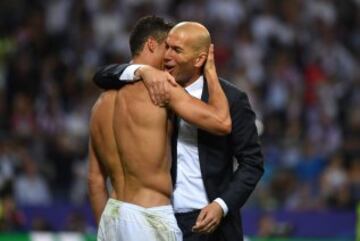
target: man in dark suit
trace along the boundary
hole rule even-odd
[[[173,163],[171,172],[174,187],[173,204],[177,220],[185,241],[239,241],[243,240],[243,233],[240,213],[240,209],[245,203],[263,174],[263,159],[255,122],[255,115],[251,108],[246,94],[227,81],[221,80],[221,84],[229,103],[232,122],[232,130],[229,135],[220,137],[199,129],[180,119],[175,123],[177,127],[172,140]],[[185,22],[179,24],[182,30],[180,34],[174,35],[171,30],[166,40],[167,48],[164,57],[164,69],[174,77],[178,83],[184,87],[189,94],[204,101],[208,101],[208,92],[206,82],[203,75],[198,74],[202,66],[197,65],[196,52],[197,46],[201,46],[201,42],[194,43],[190,42],[193,29],[189,28],[189,24]],[[168,81],[162,71],[154,70],[147,66],[121,65],[114,64],[103,68],[96,73],[94,80],[99,87],[105,89],[117,88],[124,84],[130,79],[142,79],[147,87],[154,103],[161,105],[166,101],[167,93],[161,80]],[[234,171],[234,157],[238,164]]]

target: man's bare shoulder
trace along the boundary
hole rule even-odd
[[[104,92],[98,97],[98,98],[93,106],[91,111],[90,122],[90,129],[93,129],[95,124],[96,126],[102,119],[107,117],[109,113],[108,113],[112,108],[115,102],[115,100],[117,92],[116,90],[109,90]]]
[[[114,100],[116,96],[117,91],[115,90],[109,90],[100,94],[100,95],[96,101],[92,108],[92,114],[97,111],[104,106],[112,103]]]
[[[125,106],[129,109],[135,110],[138,108],[142,108],[143,111],[145,109],[143,108],[152,109],[150,110],[159,108],[151,101],[151,100],[149,92],[142,81],[140,81],[130,84],[129,84],[118,91],[116,97],[116,107]]]

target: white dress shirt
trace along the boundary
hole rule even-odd
[[[197,137],[197,128],[191,124],[188,123],[182,119],[180,119],[179,124],[177,144],[177,174],[175,188],[173,194],[173,204],[175,212],[188,212],[196,209],[200,209],[207,205],[209,201],[206,194],[201,172],[199,159]],[[200,99],[201,97],[204,80],[202,76],[189,86],[185,88],[188,93],[194,97]]]
[[[188,123],[180,118],[179,124],[177,144],[177,174],[174,192],[173,193],[172,200],[175,213],[182,213],[204,208],[209,202],[205,189],[200,167],[198,148],[197,137],[198,129],[193,125]],[[200,76],[195,82],[185,88],[189,94],[196,98],[201,99],[204,81],[203,76]],[[121,80],[129,80],[134,78],[134,73],[140,65],[131,65],[126,68],[120,77]],[[224,201],[220,198],[216,198],[215,201],[223,208],[224,216],[228,213],[228,208]]]

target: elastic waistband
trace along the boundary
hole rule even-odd
[[[107,203],[110,205],[120,207],[125,207],[129,209],[145,212],[155,212],[159,211],[164,212],[169,212],[173,213],[173,209],[171,205],[166,205],[158,206],[147,208],[134,204],[110,198]]]

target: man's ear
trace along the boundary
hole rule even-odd
[[[150,52],[153,53],[155,50],[158,44],[156,40],[154,39],[156,38],[151,37],[150,36],[146,42],[146,45]]]
[[[201,68],[205,63],[207,59],[207,53],[205,52],[201,52],[197,58],[196,57],[195,63],[195,67]]]

